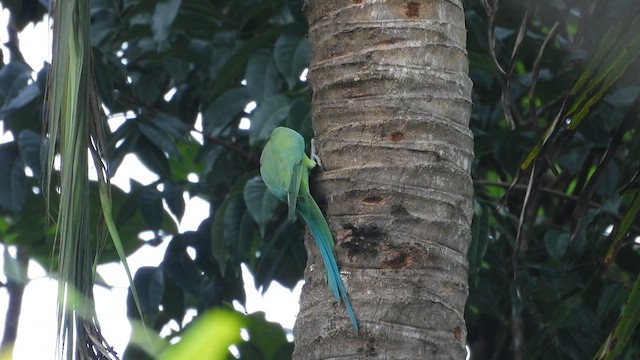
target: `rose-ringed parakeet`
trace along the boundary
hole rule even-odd
[[[309,171],[316,166],[316,162],[306,156],[304,139],[300,134],[290,128],[278,127],[271,133],[270,138],[263,150],[260,160],[260,172],[263,180],[267,187],[274,196],[288,205],[288,213],[290,220],[297,215],[307,224],[319,249],[326,268],[326,281],[339,304],[343,300],[352,322],[354,330],[358,331],[358,325],[344,285],[341,279],[334,255],[334,242],[329,228],[319,207],[311,196],[309,189]]]

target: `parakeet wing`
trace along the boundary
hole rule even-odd
[[[302,160],[294,166],[289,188],[287,195],[288,213],[288,218],[291,220],[296,217],[296,209],[301,182],[302,174]]]
[[[304,140],[301,135],[291,129],[279,127],[274,130],[263,150],[260,161],[261,165],[260,172],[264,182],[271,192],[280,200],[289,204],[289,193],[296,170],[296,166],[301,163],[304,156]]]

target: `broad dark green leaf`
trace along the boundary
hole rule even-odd
[[[185,292],[199,299],[201,293],[202,275],[195,262],[190,258],[180,237],[174,237],[168,247],[161,265],[165,275],[176,285]]]
[[[145,137],[149,141],[154,144],[161,150],[166,153],[170,156],[178,156],[180,155],[177,149],[175,142],[169,137],[167,133],[159,128],[154,122],[150,121],[138,121],[137,124],[140,131]]]
[[[255,220],[259,227],[261,236],[264,237],[267,224],[271,221],[274,216],[275,211],[280,203],[271,193],[263,182],[261,177],[257,176],[248,181],[245,185],[243,195],[246,206],[253,219]]]
[[[153,39],[158,45],[160,49],[164,49],[168,46],[166,43],[170,27],[177,15],[182,1],[180,0],[165,0],[156,4],[152,20]]]
[[[306,38],[290,35],[282,35],[276,42],[274,48],[274,59],[279,71],[286,79],[289,89],[293,89],[298,82],[300,82],[300,77],[303,71],[308,65],[310,48]]]
[[[569,245],[570,235],[565,231],[558,229],[551,229],[545,234],[544,238],[544,242],[548,252],[554,259],[559,260],[565,253]]]
[[[173,183],[169,182],[164,182],[163,197],[169,209],[177,219],[179,221],[181,221],[184,215],[186,206],[185,203],[182,190],[181,188]]]
[[[47,147],[45,141],[41,135],[30,130],[23,130],[18,137],[18,146],[22,160],[26,166],[27,166],[33,171],[34,177],[39,179],[41,175],[42,165],[45,160],[46,156],[45,152]]]
[[[283,95],[277,95],[266,100],[261,104],[258,107],[251,118],[250,139],[250,146],[257,146],[260,142],[268,140],[269,137],[272,131],[286,120],[291,107],[291,100],[287,97]]]
[[[254,266],[251,270],[254,275],[257,286],[263,287],[263,291],[266,291],[273,280],[292,287],[297,283],[299,274],[303,269],[306,261],[303,240],[304,232],[301,231],[300,223],[296,224],[289,220],[284,215],[282,221],[275,224],[267,231],[267,237],[262,244],[256,256]]]
[[[165,113],[160,113],[153,117],[153,124],[163,131],[171,137],[175,139],[182,139],[188,134],[188,130],[184,123],[179,119],[175,116]]]
[[[238,242],[236,245],[235,254],[236,252],[238,260],[247,261],[251,258],[251,251],[256,245],[259,240],[259,236],[256,236],[255,227],[255,222],[247,210],[243,215],[240,224],[240,231],[238,235]]]
[[[138,204],[140,212],[142,216],[151,229],[158,230],[162,227],[164,213],[162,201],[163,195],[158,190],[151,186],[146,186],[141,192],[138,197]]]
[[[165,155],[157,146],[152,143],[145,137],[139,137],[135,144],[135,153],[142,163],[155,173],[159,175],[162,179],[167,179],[171,178],[171,170],[169,166],[169,163]]]
[[[14,1],[3,1],[3,7],[8,8],[11,12],[14,25],[16,31],[21,31],[30,23],[36,23],[41,21],[49,8],[49,4],[47,2],[39,0],[24,0],[18,1],[12,0]]]
[[[134,277],[134,283],[137,289],[139,295],[141,307],[144,315],[154,316],[160,309],[160,305],[162,302],[164,291],[164,277],[162,271],[155,267],[140,267]]]
[[[18,213],[22,209],[26,195],[26,177],[24,171],[24,164],[21,159],[16,145],[13,143],[0,144],[0,207],[15,213]]]
[[[245,75],[247,89],[255,101],[259,103],[279,93],[282,82],[272,52],[268,51],[258,51],[252,56],[247,65]]]
[[[224,274],[226,266],[230,256],[228,247],[225,238],[225,218],[227,209],[233,201],[237,201],[242,194],[236,191],[236,192],[229,194],[216,210],[214,220],[212,225],[211,244],[211,250],[214,258],[219,267],[219,271]]]
[[[179,324],[181,324],[186,308],[185,293],[175,284],[170,279],[166,279],[164,288],[165,290],[163,299],[162,304],[163,308],[163,312],[169,319],[173,319]]]
[[[312,118],[310,98],[304,98],[296,99],[293,103],[286,121],[286,126],[299,132],[305,139],[309,139],[313,137],[313,131],[311,125],[311,116]]]
[[[37,83],[33,83],[24,87],[14,96],[8,101],[5,101],[4,105],[0,109],[0,117],[4,117],[8,114],[27,105],[36,99],[40,95],[40,90]]]
[[[293,344],[288,341],[284,330],[280,324],[267,321],[263,312],[256,312],[246,317],[246,327],[249,337],[249,341],[241,343],[238,348],[240,355],[240,359],[252,360],[257,359],[273,360],[290,358],[293,348]]]
[[[27,64],[20,62],[12,61],[0,68],[0,98],[4,99],[4,102],[13,93],[15,94],[28,84],[26,83],[30,77],[31,69]]]
[[[186,80],[188,75],[194,68],[193,64],[181,59],[169,57],[164,60],[164,64],[167,71],[174,79],[178,82]]]
[[[241,225],[242,219],[246,211],[246,208],[240,196],[235,196],[225,209],[223,221],[224,231],[224,235],[223,240],[226,245],[227,249],[231,250],[230,255],[236,259],[240,254],[237,254],[237,249],[240,242]]]
[[[219,71],[215,71],[219,75],[215,85],[211,92],[214,96],[230,86],[233,86],[233,80],[242,80],[241,75],[243,70],[246,70],[245,65],[250,57],[257,52],[256,49],[268,43],[280,35],[290,33],[300,33],[300,27],[296,24],[288,24],[270,28],[266,31],[257,33],[253,38],[244,42],[220,67]]]
[[[246,87],[238,87],[227,91],[218,96],[213,102],[208,105],[203,115],[203,127],[205,132],[215,136],[219,136],[222,130],[226,129],[237,117],[244,113],[244,109],[251,100],[251,97]]]

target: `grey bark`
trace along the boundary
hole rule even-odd
[[[463,316],[468,289],[466,251],[471,238],[472,188],[470,169],[473,158],[473,138],[468,126],[471,106],[464,15],[461,1],[423,1],[309,0],[306,5],[312,51],[309,77],[313,90],[313,124],[319,152],[326,170],[313,176],[313,192],[325,213],[334,236],[338,262],[361,329],[355,334],[344,307],[336,303],[325,283],[322,261],[315,246],[308,241],[309,261],[307,265],[299,315],[294,329],[295,341],[294,359],[465,359],[466,329]]]

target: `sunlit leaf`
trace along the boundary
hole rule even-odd
[[[178,343],[167,348],[158,358],[158,360],[208,359],[215,360],[219,359],[222,360],[227,358],[228,351],[228,347],[234,343],[240,340],[240,330],[244,325],[242,317],[238,314],[230,310],[217,309],[204,313],[191,325],[189,329]]]

